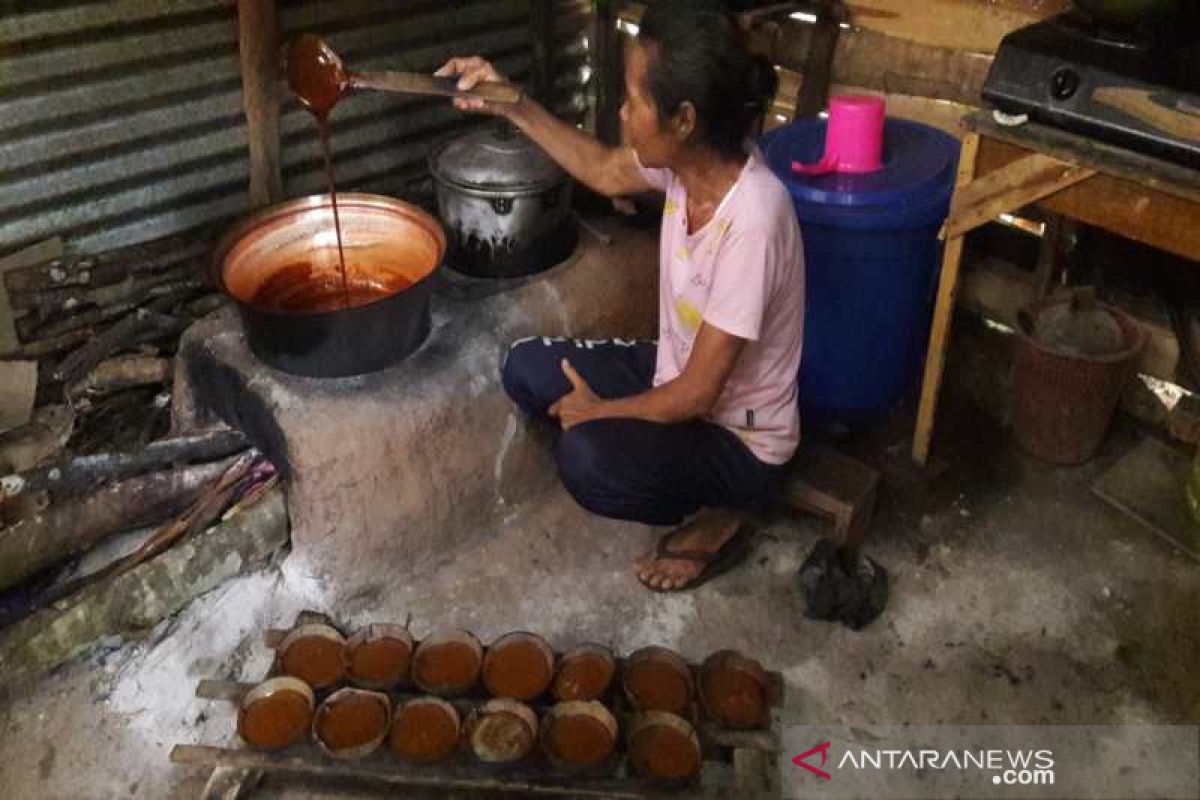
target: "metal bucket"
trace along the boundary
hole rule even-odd
[[[1131,317],[1109,306],[1098,305],[1115,319],[1123,334],[1124,346],[1117,351],[1103,355],[1083,355],[1057,350],[1035,339],[1025,324],[1018,325],[1014,370],[1014,436],[1019,446],[1029,454],[1052,463],[1068,465],[1084,463],[1095,455],[1103,442],[1122,391],[1133,374],[1135,360],[1145,343],[1146,334]],[[1036,314],[1058,304],[1071,303],[1071,297],[1050,298],[1033,304],[1025,311]]]

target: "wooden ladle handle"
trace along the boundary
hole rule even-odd
[[[351,87],[406,93],[454,97],[468,99],[481,99],[498,103],[517,103],[523,98],[523,92],[519,87],[506,82],[483,82],[466,91],[457,89],[457,77],[435,77],[418,73],[387,71],[351,73],[348,81]]]

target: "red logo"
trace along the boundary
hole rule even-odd
[[[827,752],[831,745],[830,741],[825,742],[793,758],[792,763],[826,780],[831,780],[831,775],[823,770],[806,763],[805,759],[820,752],[820,766],[824,768],[827,758]]]

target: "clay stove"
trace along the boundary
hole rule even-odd
[[[609,246],[586,236],[572,259],[516,287],[484,298],[461,292],[436,291],[432,303],[432,331],[423,346],[400,364],[370,375],[333,379],[302,378],[267,367],[249,351],[238,315],[228,308],[194,325],[181,340],[173,417],[184,431],[224,422],[243,431],[279,468],[286,481],[292,540],[292,565],[326,584],[335,594],[388,583],[484,533],[520,503],[552,485],[555,472],[547,442],[536,440],[499,387],[500,365],[509,345],[520,338],[551,333],[580,337],[653,336],[656,316],[656,238],[653,233],[621,228]]]

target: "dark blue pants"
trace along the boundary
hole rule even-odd
[[[557,443],[558,468],[564,485],[584,509],[603,516],[655,525],[675,525],[704,507],[760,510],[769,503],[782,482],[784,468],[760,461],[733,433],[718,424],[702,421],[668,424],[623,418],[588,421],[560,434]],[[601,398],[611,399],[641,393],[651,387],[657,350],[654,342],[593,341],[558,338],[536,338],[513,344],[501,372],[506,393],[530,416],[559,426],[548,415],[549,407],[572,389],[559,364],[565,357]]]

